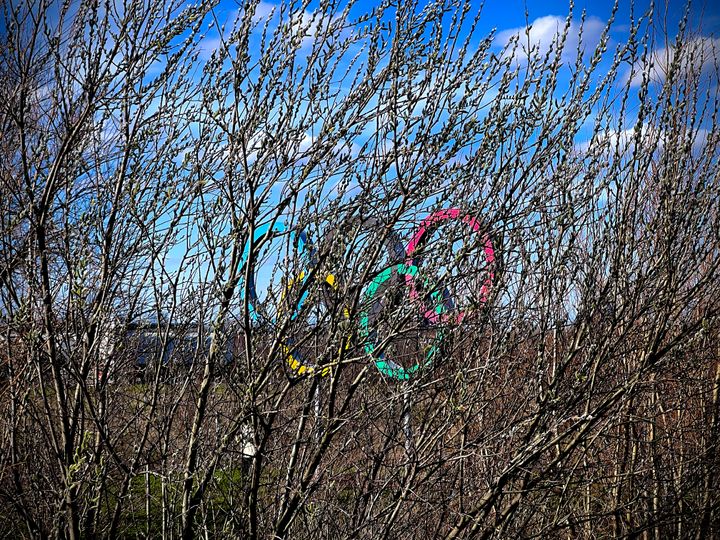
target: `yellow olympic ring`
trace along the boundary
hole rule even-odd
[[[299,354],[289,345],[281,342],[280,347],[282,353],[285,357],[290,367],[297,375],[312,374],[316,373],[316,367],[307,365],[302,360]],[[294,278],[289,281],[281,300],[281,306],[287,294],[295,283],[304,281],[306,275],[304,269]],[[319,280],[329,285],[333,290],[337,290],[337,281],[333,273],[328,273],[325,278]],[[349,349],[351,345],[351,336],[348,336],[346,340],[345,345],[340,347],[338,353]],[[325,366],[320,371],[320,376],[326,376],[331,373],[331,366]],[[296,311],[300,309],[306,297],[307,291],[301,298],[296,307]],[[347,307],[343,307],[343,312],[346,319],[350,319],[350,313]],[[277,315],[282,317],[283,310]]]

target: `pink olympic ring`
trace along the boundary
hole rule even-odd
[[[452,208],[435,212],[422,221],[421,225],[408,244],[406,250],[407,259],[405,264],[409,265],[414,264],[413,256],[420,245],[427,231],[445,221],[458,219],[461,215],[461,210],[457,208]],[[484,247],[485,259],[490,268],[480,290],[481,302],[486,304],[495,275],[492,266],[495,259],[495,251],[489,236],[485,233],[484,240]],[[425,319],[432,323],[443,322],[453,322],[452,317],[443,310],[428,309],[424,315]],[[480,233],[481,225],[478,219],[468,213],[462,217],[462,222],[470,226],[474,232]],[[410,286],[410,297],[414,300],[420,299],[413,274],[407,273],[405,277],[406,284]],[[454,322],[460,324],[465,317],[465,312],[461,312],[455,318]]]

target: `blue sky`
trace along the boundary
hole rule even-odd
[[[525,2],[521,0],[486,0],[475,36],[476,43],[491,32],[496,31],[493,48],[499,53],[512,37],[519,34],[524,43],[527,24],[531,24],[530,41],[539,45],[542,50],[547,49],[558,32],[562,30],[570,9],[568,1]],[[569,57],[574,54],[582,16],[584,12],[583,42],[590,51],[597,43],[612,13],[613,3],[608,1],[596,2],[578,1],[572,9],[572,22],[568,38],[567,50]],[[684,2],[672,1],[667,4],[655,4],[654,21],[656,30],[653,49],[661,59],[675,35],[686,8]],[[720,34],[720,8],[714,2],[697,2],[691,6],[689,21],[692,34],[713,46],[720,46],[720,41],[714,38]],[[632,12],[629,0],[622,0],[610,31],[610,41],[605,62],[609,61],[616,46],[628,40],[630,22],[644,16],[651,2],[645,0],[635,1]],[[226,35],[242,3],[229,0],[222,0],[215,9],[215,16],[220,25],[227,24]],[[206,37],[202,45],[204,58],[210,58],[212,51],[221,43],[217,28],[214,24],[207,31]],[[260,22],[274,13],[277,19],[278,4],[268,0],[261,0],[256,9],[256,20]],[[619,120],[616,128],[618,137],[631,132],[635,120],[631,103],[627,117]],[[361,0],[355,4],[351,13],[351,18],[370,11],[378,3]],[[299,143],[300,150],[312,144],[313,134],[306,133],[303,141]],[[311,2],[303,17],[309,19],[314,10],[318,9],[320,2]],[[629,63],[620,74],[619,82],[627,81],[630,76]],[[260,272],[260,282],[268,278],[267,272]],[[307,38],[309,50],[313,38]],[[256,39],[260,29],[261,23],[255,31]],[[603,75],[602,63],[598,75]],[[588,126],[588,134],[593,126]],[[476,3],[478,10],[481,2]]]
[[[525,2],[521,0],[486,0],[475,38],[476,43],[494,30],[497,34],[492,48],[499,53],[504,45],[516,34],[524,35],[527,23],[533,25],[530,34],[531,41],[538,43],[542,49],[548,47],[556,33],[564,26],[570,7],[568,1]],[[613,3],[608,1],[597,2],[579,1],[574,4],[568,50],[572,52],[576,43],[581,16],[585,10],[584,40],[590,47],[596,43],[612,12]],[[720,3],[709,1],[698,1],[690,7],[690,27],[694,35],[720,51]],[[671,42],[685,9],[685,2],[671,1],[667,5],[661,4],[655,6],[656,39],[653,50],[660,56],[667,45],[663,31],[664,27]],[[631,16],[629,0],[621,0],[610,34],[609,52],[627,39]],[[221,0],[214,11],[218,23],[232,25],[232,20],[244,3],[234,0]],[[201,45],[202,51],[201,60],[207,60],[220,43],[220,35],[216,26],[208,20],[203,29],[207,33]],[[259,21],[268,16],[279,6],[271,0],[261,0],[257,7],[256,17]],[[369,11],[378,3],[359,0],[354,7],[350,18]],[[299,133],[297,148],[300,153],[313,144],[313,133]],[[638,0],[634,5],[634,18],[643,16],[649,5],[649,0]],[[631,130],[635,119],[631,117],[622,120],[617,127],[619,134]],[[319,1],[313,1],[306,11],[305,16],[310,17],[310,13],[319,7]],[[179,260],[183,245],[172,253],[171,258]],[[266,281],[269,276],[266,272],[260,279]],[[3,30],[0,17],[0,32]],[[255,34],[256,39],[259,31],[257,27]]]
[[[498,33],[522,30],[528,22],[533,23],[541,22],[552,16],[563,22],[570,10],[569,1],[551,0],[542,2],[518,0],[488,0],[484,3],[478,35],[488,34],[494,28]],[[706,0],[699,0],[690,5],[690,25],[698,34],[706,36],[717,36],[720,29],[720,3]],[[685,1],[671,0],[667,3],[660,1],[655,4],[656,20],[659,26],[666,26],[670,35],[674,35],[686,8]],[[604,23],[610,18],[614,3],[608,0],[590,1],[575,1],[573,9],[573,19],[578,23],[584,10],[587,20]],[[620,0],[616,20],[611,33],[614,39],[622,42],[631,19],[631,2],[627,0]],[[240,5],[236,0],[222,0],[216,9],[220,23],[235,12]],[[359,0],[355,5],[352,13],[357,14],[370,11],[378,2]],[[649,0],[639,0],[633,3],[634,16],[638,19],[650,6]],[[261,0],[257,12],[259,16],[267,14],[279,3],[268,0]],[[312,2],[308,11],[312,11],[320,2]],[[475,0],[472,4],[480,8],[481,2]]]
[[[498,53],[515,36],[520,36],[520,44],[528,42],[525,34],[528,23],[531,27],[529,38],[532,45],[539,45],[541,51],[547,50],[558,33],[562,31],[571,8],[568,1],[526,2],[522,0],[487,0],[482,7],[482,15],[473,39],[476,43],[494,31],[493,49]],[[587,53],[593,50],[612,14],[613,2],[605,0],[599,2],[581,1],[572,6],[572,21],[565,49],[565,60],[573,61],[584,11],[582,38]],[[686,10],[686,2],[671,0],[667,3],[656,3],[654,9],[654,39],[651,45],[657,56],[656,64],[661,65],[667,62],[667,51],[671,49],[673,39]],[[720,3],[704,0],[691,3],[689,19],[690,34],[696,39],[702,40],[705,48],[720,52]],[[610,29],[608,49],[598,71],[600,77],[603,73],[603,65],[608,65],[614,49],[628,40],[631,21],[643,18],[650,5],[650,0],[639,0],[631,5],[630,0],[620,0],[614,22]],[[243,4],[235,0],[222,0],[214,10],[214,15],[220,24],[226,23],[225,34],[229,33],[232,21]],[[274,13],[273,21],[277,21],[278,4],[270,0],[261,0],[257,6],[255,19],[258,23],[254,36],[259,34],[263,21]],[[207,32],[201,46],[205,59],[209,58],[213,50],[220,45],[220,36],[214,24]],[[365,0],[358,0],[351,11],[350,19],[371,11],[378,3]],[[319,2],[311,1],[303,16],[304,20],[309,20],[314,12],[319,9]],[[629,63],[620,74],[618,84],[625,82],[631,76]],[[312,43],[312,36],[304,40],[305,49],[309,50]],[[312,141],[312,135],[308,133],[302,144],[309,145]],[[475,1],[471,4],[480,10],[481,2]],[[637,79],[634,86],[639,86],[640,75],[636,74]],[[474,15],[471,10],[469,20]]]
[[[500,2],[487,2],[484,11],[488,22],[497,26],[499,30],[516,27],[525,26],[525,10],[527,6],[530,22],[547,15],[553,15],[566,16],[569,10],[569,2],[555,0],[540,2],[525,2],[521,0],[504,0]],[[708,31],[717,31],[720,20],[720,10],[717,5],[712,2],[705,2],[704,8],[700,1],[691,8],[693,23],[696,28],[701,21]],[[579,18],[580,13],[585,10],[588,16],[594,16],[606,22],[612,13],[613,2],[606,1],[576,1],[574,8],[575,18]],[[627,0],[621,0],[618,7],[617,21],[614,33],[621,36],[630,19],[630,7],[631,3]],[[667,20],[670,27],[675,29],[684,12],[684,2],[671,0],[667,5]],[[649,7],[649,2],[644,0],[634,2],[635,17],[641,14]],[[664,12],[664,6],[663,2],[658,2],[655,9],[659,12]]]

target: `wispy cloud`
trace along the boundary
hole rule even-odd
[[[252,20],[253,24],[255,24],[266,21],[269,17],[270,19],[274,13],[277,9],[277,5],[264,1],[260,1],[256,7],[254,15]]]
[[[499,47],[510,47],[505,54],[509,55],[513,54],[511,42],[518,39],[518,45],[514,55],[518,62],[527,61],[528,55],[534,52],[545,54],[552,47],[557,45],[567,23],[567,18],[555,15],[547,15],[536,19],[528,26],[518,27],[501,31],[497,34],[494,44]],[[571,19],[562,55],[563,61],[574,59],[579,45],[583,52],[594,50],[598,44],[606,23],[599,18],[591,15],[583,22]]]
[[[584,141],[575,145],[575,149],[579,154],[617,152],[621,155],[625,155],[633,150],[636,144],[641,148],[647,151],[662,151],[670,144],[671,134],[664,129],[660,129],[650,124],[645,124],[641,127],[635,126],[622,130],[609,130],[601,134],[593,141]],[[711,132],[705,128],[697,128],[683,133],[681,139],[689,142],[693,155],[697,156],[705,152],[708,145],[713,144],[711,140]]]
[[[648,76],[651,82],[664,83],[675,61],[681,77],[687,75],[701,76],[715,70],[720,59],[720,38],[702,37],[697,37],[685,41],[681,48],[674,46],[664,47],[655,51],[643,62],[637,62],[626,72],[623,83],[630,81],[630,87],[641,86],[644,76]]]
[[[340,15],[330,15],[320,10],[293,9],[269,2],[260,1],[255,7],[252,17],[253,34],[257,37],[267,23],[270,32],[281,32],[284,40],[299,40],[300,50],[306,53],[311,50],[312,46],[319,36],[325,33],[336,34],[347,32],[343,27]],[[232,31],[237,25],[240,18],[245,16],[246,12],[239,10],[231,10],[219,29],[216,24],[211,23],[207,33],[200,46],[202,57],[206,60],[210,58],[213,52],[231,39]],[[222,36],[219,34],[222,28]]]
[[[232,9],[234,10],[214,12],[215,17],[209,24],[207,33],[200,43],[201,56],[204,60],[208,60],[212,56],[213,52],[221,48],[223,44],[227,46],[231,38],[233,30],[241,14],[240,9]],[[278,6],[269,2],[260,1],[257,5],[253,14],[251,23],[256,31],[260,27],[269,19],[273,19],[278,10]]]

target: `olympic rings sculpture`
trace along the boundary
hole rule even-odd
[[[377,369],[385,376],[399,380],[408,380],[420,370],[432,365],[440,351],[445,335],[443,325],[460,324],[470,315],[464,311],[454,314],[454,304],[447,287],[441,291],[433,290],[423,298],[423,281],[419,279],[423,249],[434,232],[443,225],[454,220],[468,226],[473,234],[479,236],[483,249],[487,272],[479,292],[481,306],[487,303],[494,279],[495,250],[489,235],[482,233],[480,220],[455,208],[435,212],[423,220],[407,245],[403,247],[398,235],[394,231],[386,236],[385,247],[391,264],[371,281],[363,296],[365,303],[359,314],[359,336],[364,352],[374,359]],[[384,308],[384,292],[392,283],[393,276],[400,287],[404,285],[412,302],[421,305],[421,314],[424,325],[437,328],[432,344],[426,348],[425,358],[408,368],[402,366],[379,346],[380,340],[377,331],[371,328]],[[317,366],[306,360],[291,342],[280,342],[280,350],[293,372],[298,375],[317,374],[324,377],[332,372],[330,366]],[[300,284],[304,289],[306,280],[316,274],[312,270],[316,265],[314,249],[310,248],[306,234],[302,231],[297,234],[297,250],[304,260],[304,266],[296,276],[288,281],[283,299],[287,297],[290,289]],[[259,301],[256,293],[255,280],[253,275],[247,285],[250,317],[255,321],[263,319],[258,311]],[[287,228],[281,223],[277,222],[272,225],[267,224],[256,229],[253,237],[254,241],[286,232]],[[331,272],[315,278],[320,284],[333,290],[338,290],[338,278]],[[291,319],[295,319],[300,312],[310,292],[306,289],[292,308]],[[376,226],[378,221],[372,219],[359,222],[360,226]],[[352,344],[349,336],[340,349],[348,349]],[[247,261],[250,246],[248,244],[243,255],[243,264]],[[344,315],[349,319],[349,310],[345,306]],[[274,324],[273,318],[265,318]],[[282,311],[277,314],[278,319]]]

